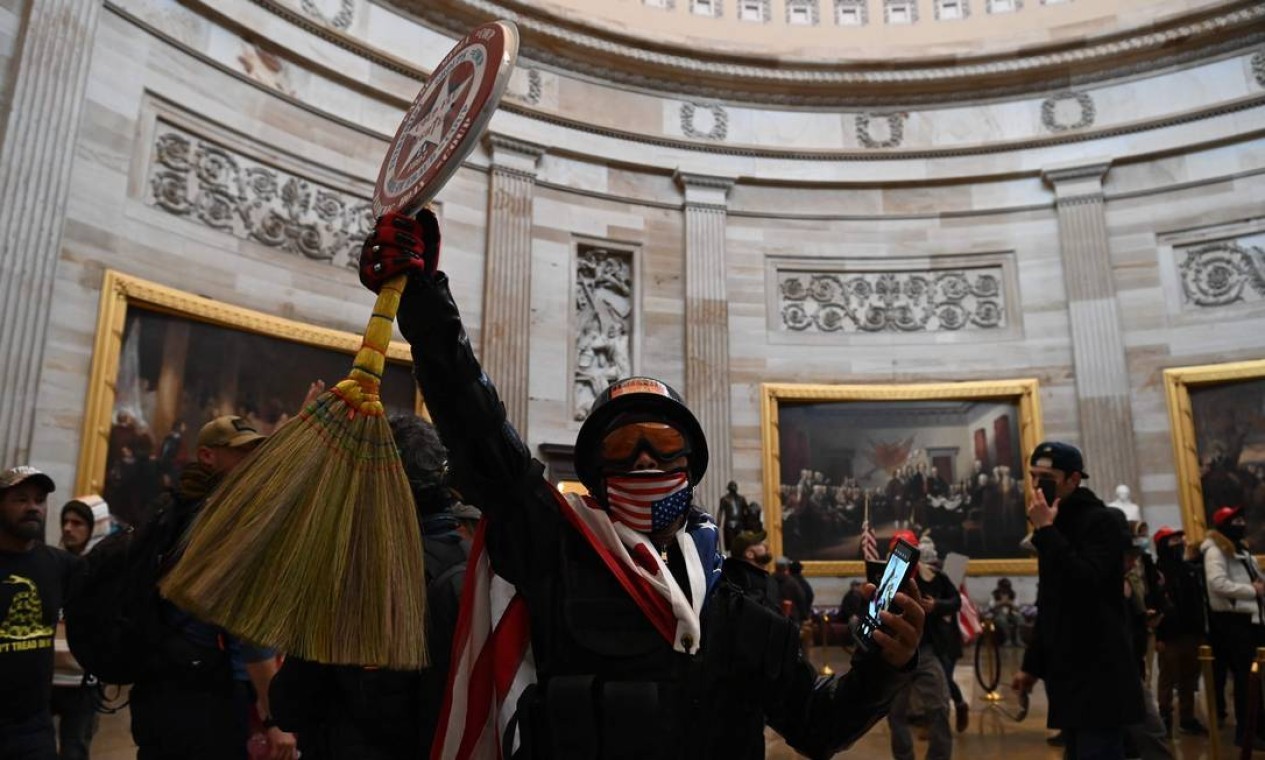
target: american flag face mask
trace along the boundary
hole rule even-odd
[[[688,510],[692,497],[692,490],[686,470],[666,472],[659,470],[647,470],[621,475],[607,476],[605,490],[611,518],[641,533],[653,533],[667,528]]]

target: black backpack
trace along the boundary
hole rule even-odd
[[[128,529],[107,536],[86,555],[84,563],[73,584],[63,609],[68,644],[73,655],[86,672],[107,683],[122,685],[134,683],[152,666],[163,639],[173,634],[163,623],[157,584],[167,567],[170,552],[176,547],[188,521],[173,498],[166,496],[161,498],[152,519],[139,529]]]

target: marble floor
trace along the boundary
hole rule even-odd
[[[989,708],[983,699],[984,693],[975,681],[972,667],[965,658],[956,669],[955,678],[971,706],[971,724],[967,731],[955,736],[954,756],[960,759],[1059,760],[1062,750],[1047,745],[1046,738],[1050,733],[1045,727],[1047,705],[1043,689],[1039,685],[1032,697],[1029,715],[1022,723],[1017,723],[997,710]],[[128,731],[128,713],[124,710],[114,715],[104,715],[92,751],[93,760],[132,760],[137,756]],[[889,737],[885,721],[880,723],[840,758],[890,758]],[[1180,736],[1173,745],[1177,760],[1212,760],[1207,739]],[[837,647],[816,647],[809,654],[817,666],[846,670],[847,654]],[[788,760],[799,756],[770,730],[766,740],[768,760]],[[1020,649],[1003,649],[1003,673],[1008,677],[1019,665]],[[1231,742],[1231,729],[1223,729],[1222,760],[1237,756]],[[1007,689],[1000,707],[1013,713],[1017,706]],[[925,752],[927,743],[917,740],[917,751],[920,758]],[[1201,708],[1198,717],[1206,723]]]

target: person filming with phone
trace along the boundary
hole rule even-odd
[[[1044,679],[1049,700],[1048,727],[1063,730],[1066,740],[1065,757],[1080,760],[1124,760],[1124,727],[1144,720],[1143,696],[1122,599],[1125,551],[1131,541],[1123,513],[1109,508],[1081,482],[1088,479],[1080,450],[1062,442],[1042,442],[1030,456],[1029,518],[1033,525],[1032,542],[1038,553],[1037,615],[1032,638],[1012,685],[1017,692],[1028,693],[1038,679]]]

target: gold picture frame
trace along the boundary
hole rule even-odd
[[[1026,457],[1044,437],[1038,380],[1032,379],[924,384],[874,385],[837,385],[766,383],[761,385],[764,517],[772,553],[777,557],[783,555],[783,520],[778,486],[782,483],[779,414],[782,405],[834,402],[971,401],[997,401],[1014,403],[1018,408],[1019,456]],[[967,569],[970,575],[1035,575],[1037,568],[1036,559],[972,558]],[[803,561],[805,575],[862,577],[866,574],[862,560]],[[1023,473],[1023,493],[1027,494],[1030,487],[1026,466],[1019,466]]]
[[[1251,380],[1265,380],[1265,359],[1229,363],[1172,368],[1164,370],[1165,391],[1170,422],[1171,438],[1183,525],[1188,541],[1196,545],[1204,539],[1207,529],[1197,430],[1191,390]],[[1252,520],[1249,516],[1249,531]]]
[[[278,339],[306,346],[332,350],[352,357],[361,344],[362,335],[308,324],[233,305],[145,280],[113,270],[106,270],[103,280],[96,327],[76,479],[76,493],[103,493],[106,482],[113,412],[116,401],[117,383],[129,309],[135,307],[197,323]],[[393,364],[412,364],[408,343],[393,341],[388,348],[388,361]],[[425,416],[424,402],[414,386],[414,408],[418,414]],[[341,380],[342,376],[329,378],[326,382]]]

